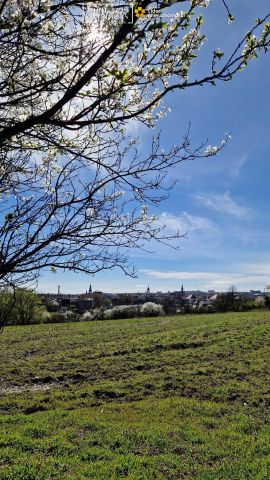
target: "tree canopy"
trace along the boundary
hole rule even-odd
[[[127,1],[59,0],[3,0],[0,7],[0,217],[0,277],[3,283],[22,284],[36,280],[44,268],[58,268],[91,273],[117,266],[132,275],[134,271],[128,260],[128,249],[142,246],[149,238],[164,242],[169,239],[155,216],[148,213],[150,205],[156,205],[165,198],[170,187],[165,181],[167,171],[179,162],[215,155],[226,142],[226,137],[219,146],[200,145],[192,148],[188,131],[179,144],[166,151],[160,149],[160,134],[154,136],[147,155],[143,158],[138,147],[139,139],[127,133],[127,128],[134,119],[149,128],[154,128],[159,119],[168,113],[163,100],[171,90],[180,93],[185,89],[229,80],[261,52],[267,52],[270,42],[270,14],[256,21],[244,37],[240,39],[232,52],[224,52],[215,46],[209,62],[209,72],[195,78],[192,67],[206,39],[203,27],[203,13],[209,2],[205,0],[144,0],[134,5]],[[225,0],[217,0],[229,22],[233,22],[233,16]]]

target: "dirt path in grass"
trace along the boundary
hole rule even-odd
[[[50,390],[60,385],[55,382],[52,382],[52,383],[33,385],[26,384],[18,386],[2,387],[0,387],[0,395],[21,394],[19,393],[29,392],[33,392],[46,391]]]

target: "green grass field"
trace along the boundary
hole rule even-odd
[[[6,328],[0,336],[1,359],[0,480],[80,480],[86,479],[173,480],[270,480],[270,373],[270,311],[257,312],[165,317],[161,318],[31,326]]]

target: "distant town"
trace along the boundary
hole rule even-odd
[[[91,284],[88,289],[82,294],[72,294],[62,293],[59,285],[57,293],[45,293],[39,294],[45,304],[48,311],[55,311],[61,312],[70,311],[81,314],[91,310],[103,307],[108,309],[116,306],[127,305],[142,305],[147,302],[152,302],[163,306],[165,313],[180,313],[185,310],[200,311],[202,310],[208,312],[215,311],[218,300],[227,294],[223,292],[218,292],[214,290],[203,291],[199,290],[185,290],[183,285],[176,291],[160,292],[162,291],[152,292],[149,286],[144,293],[105,293],[99,290],[93,290]],[[250,290],[247,292],[239,292],[234,289],[231,293],[235,301],[250,302],[257,304],[264,303],[265,299],[268,294],[266,291],[256,290]]]

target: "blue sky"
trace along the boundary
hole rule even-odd
[[[180,250],[175,250],[158,244],[149,246],[151,253],[142,251],[132,252],[131,259],[137,269],[138,276],[133,280],[117,270],[100,273],[94,277],[71,273],[45,273],[40,281],[38,291],[56,292],[59,284],[63,292],[84,292],[91,281],[93,288],[106,292],[143,291],[149,286],[152,291],[179,290],[183,283],[185,290],[202,289],[226,290],[233,284],[238,290],[263,289],[270,281],[270,226],[269,207],[270,163],[269,159],[270,117],[270,52],[250,64],[230,82],[218,83],[216,87],[208,86],[189,89],[184,92],[167,97],[165,104],[173,110],[157,127],[162,131],[163,147],[178,143],[191,122],[191,137],[194,145],[208,139],[208,144],[217,145],[228,132],[233,137],[219,156],[178,165],[170,174],[178,182],[170,197],[159,208],[157,212],[169,232],[179,231],[188,234],[180,241]],[[206,52],[219,47],[227,51],[248,29],[257,17],[261,17],[269,11],[269,0],[239,0],[232,9],[236,19],[232,26],[228,24],[216,2],[208,9],[205,27],[208,37],[208,41],[202,52],[201,62],[194,68],[207,70]],[[146,152],[150,133],[134,125],[141,138],[142,147]]]

